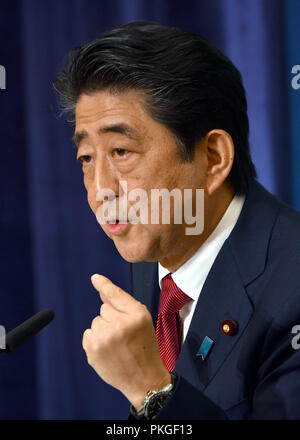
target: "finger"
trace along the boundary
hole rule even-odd
[[[93,334],[100,332],[100,334],[102,330],[105,323],[105,321],[102,316],[98,315],[93,320],[91,324],[91,330]]]
[[[101,298],[103,302],[108,302],[116,309],[123,312],[128,312],[129,308],[135,305],[139,304],[132,296],[114,284],[107,278],[103,276],[98,274],[94,274],[91,278],[92,283],[95,288],[100,294]]]
[[[87,347],[90,340],[92,336],[92,330],[90,329],[86,329],[83,334],[82,341],[82,346],[85,351],[87,350]]]
[[[110,322],[117,321],[122,316],[120,315],[125,313],[117,310],[109,303],[103,303],[101,307],[100,308],[100,315],[106,322]]]

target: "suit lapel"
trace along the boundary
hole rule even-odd
[[[184,376],[188,376],[191,383],[199,389],[203,391],[204,389],[212,379],[242,334],[250,319],[253,312],[253,309],[245,291],[243,284],[232,256],[228,242],[226,242],[218,255],[202,289],[193,317],[189,330],[176,365],[175,371]],[[206,335],[215,342],[204,361],[197,353]],[[232,336],[227,335],[222,332],[222,322],[227,319],[235,320],[238,324],[238,328],[236,334]]]

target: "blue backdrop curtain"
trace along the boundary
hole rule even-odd
[[[0,276],[0,323],[9,330],[39,310],[50,307],[56,311],[55,320],[37,336],[9,355],[2,355],[0,361],[0,419],[127,419],[128,403],[119,393],[105,384],[88,365],[81,344],[82,334],[99,311],[100,299],[90,283],[90,275],[96,272],[106,275],[123,288],[128,289],[128,264],[119,256],[112,243],[101,231],[87,204],[80,170],[71,141],[72,128],[57,116],[57,108],[51,84],[67,51],[76,45],[86,42],[112,26],[137,19],[143,19],[182,27],[202,34],[216,44],[232,59],[243,75],[249,106],[251,152],[258,172],[259,181],[282,200],[300,210],[300,147],[298,138],[300,99],[300,90],[291,88],[292,66],[300,63],[299,40],[300,4],[299,0],[200,0],[194,1],[137,0],[0,0],[0,64],[6,68],[6,90],[0,90],[1,185],[0,190],[1,253]]]

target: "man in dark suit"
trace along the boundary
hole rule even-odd
[[[182,30],[149,23],[137,22],[121,26],[76,49],[55,83],[64,107],[75,119],[74,141],[77,147],[77,158],[82,164],[89,204],[104,231],[114,242],[122,257],[131,263],[131,292],[125,292],[101,275],[93,274],[92,281],[103,302],[100,311],[83,335],[83,345],[89,363],[103,380],[121,391],[131,403],[131,417],[138,419],[224,419],[299,418],[300,364],[297,330],[300,320],[299,302],[300,277],[297,270],[300,254],[300,216],[271,195],[256,180],[256,173],[249,154],[247,104],[239,72],[223,54],[202,37]],[[169,221],[163,221],[166,206],[162,203],[154,204],[154,192],[169,195],[167,210]],[[157,221],[153,221],[153,214],[162,209]],[[190,228],[192,219],[197,226]]]

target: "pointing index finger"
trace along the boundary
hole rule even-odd
[[[95,288],[99,293],[103,302],[108,302],[116,309],[122,312],[126,312],[130,306],[131,306],[138,302],[129,294],[114,284],[106,277],[98,274],[94,274],[91,278],[92,283]]]

